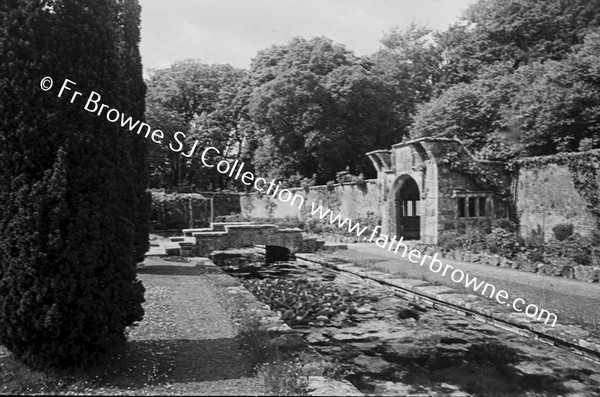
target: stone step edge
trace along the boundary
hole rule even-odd
[[[566,348],[593,361],[600,363],[600,340],[596,339],[590,340],[577,337],[571,337],[551,334],[545,331],[546,328],[553,329],[543,324],[533,324],[529,319],[521,318],[519,322],[509,313],[495,313],[488,309],[478,306],[476,302],[468,301],[457,302],[457,299],[449,298],[457,294],[432,294],[415,289],[424,287],[422,286],[415,287],[394,285],[393,279],[405,279],[387,273],[388,279],[383,278],[380,271],[371,271],[354,264],[333,264],[315,254],[302,254],[296,254],[296,260],[301,261],[303,260],[321,265],[342,272],[347,273],[388,286],[408,297],[418,302],[423,301],[433,308],[439,308],[472,317],[478,321],[490,324],[504,330],[558,347]],[[581,332],[588,332],[581,328],[571,325],[567,326],[558,324],[557,326],[575,329]]]

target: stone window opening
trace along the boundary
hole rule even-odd
[[[488,217],[492,216],[493,211],[492,208],[492,203],[491,194],[487,193],[477,193],[455,192],[455,196],[457,199],[457,213],[459,218],[467,218]]]

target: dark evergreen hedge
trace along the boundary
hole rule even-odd
[[[0,342],[22,360],[36,367],[84,365],[114,344],[125,340],[125,328],[142,319],[143,286],[136,277],[135,264],[147,245],[146,148],[144,142],[119,126],[84,110],[85,99],[70,104],[71,95],[56,96],[65,77],[75,82],[85,98],[92,89],[101,94],[103,103],[136,117],[143,117],[145,87],[142,79],[139,52],[139,7],[136,0],[55,0],[2,0],[0,8]],[[38,86],[45,75],[54,78],[54,87],[46,93]]]

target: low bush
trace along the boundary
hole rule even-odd
[[[573,235],[574,230],[574,226],[571,224],[556,224],[552,229],[555,239],[559,241],[563,241],[567,239]]]
[[[303,372],[301,363],[290,361],[275,360],[262,365],[258,371],[259,375],[263,378],[265,385],[272,395],[281,396],[290,396],[307,395],[308,380],[308,376]]]
[[[521,250],[522,246],[521,242],[515,231],[500,227],[495,227],[491,232],[483,237],[485,248],[485,250],[491,253],[508,257],[512,257]]]
[[[569,224],[561,224],[554,227],[553,231],[557,238],[548,242],[544,242],[542,230],[538,230],[525,240],[519,237],[516,226],[512,222],[501,220],[494,223],[490,232],[486,234],[475,228],[469,228],[459,231],[446,232],[440,237],[439,246],[446,251],[455,250],[460,250],[493,254],[503,256],[512,259],[518,257],[534,263],[546,263],[560,266],[595,265],[600,263],[600,245],[594,235],[590,237],[584,237],[578,234],[573,234],[573,226]]]

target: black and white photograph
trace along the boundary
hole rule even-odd
[[[206,395],[480,397],[600,397],[600,0],[86,0],[0,0],[0,395]]]

